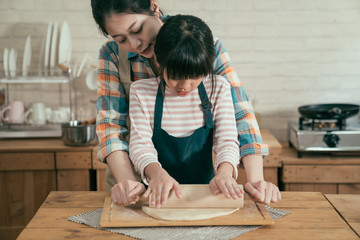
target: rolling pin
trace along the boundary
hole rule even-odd
[[[166,203],[160,207],[163,208],[242,208],[244,204],[244,195],[240,198],[234,200],[233,198],[227,199],[225,195],[221,193],[217,195],[214,195],[211,190],[209,185],[180,185],[182,192],[182,198],[178,199],[174,191],[171,191],[168,198]],[[154,195],[150,194],[149,199],[149,206],[153,207],[155,206],[150,206],[151,200]],[[243,189],[242,185],[238,186]]]

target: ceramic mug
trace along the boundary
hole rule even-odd
[[[37,102],[32,104],[30,109],[25,113],[25,122],[30,124],[41,125],[45,124],[47,119],[47,116],[45,104],[42,102]]]
[[[51,118],[51,122],[57,123],[61,123],[69,121],[68,120],[67,113],[64,111],[57,109],[55,110],[53,110],[52,113]]]
[[[12,101],[14,102],[10,102],[5,108],[1,110],[0,117],[4,122],[21,124],[22,123],[24,122],[24,109],[25,111],[24,103],[20,101]]]
[[[64,122],[66,122],[70,121],[70,108],[68,107],[59,107],[58,110],[62,112],[63,112],[64,116],[65,114]]]

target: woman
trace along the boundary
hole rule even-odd
[[[128,114],[128,96],[130,84],[136,80],[153,78],[159,75],[159,66],[154,58],[154,46],[156,37],[161,27],[168,16],[163,17],[155,0],[91,0],[93,16],[103,35],[113,38],[100,49],[99,59],[98,78],[100,85],[98,93],[97,107],[98,111],[97,124],[97,133],[100,143],[98,154],[98,158],[108,164],[107,175],[113,174],[116,181],[107,183],[107,188],[111,187],[113,201],[123,205],[138,201],[139,195],[145,191],[145,187],[133,173],[128,154],[128,142],[126,138],[128,134],[127,120]],[[247,175],[247,183],[244,189],[257,200],[268,204],[280,200],[281,196],[278,188],[270,182],[264,181],[263,170],[263,156],[267,155],[269,151],[267,146],[263,144],[258,126],[251,105],[234,69],[230,59],[220,40],[215,39],[214,46],[216,50],[216,57],[214,63],[215,74],[222,76],[230,81],[240,146],[240,156]]]

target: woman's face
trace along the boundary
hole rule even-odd
[[[166,72],[164,75],[164,79],[166,83],[166,86],[177,95],[180,96],[186,96],[192,91],[198,88],[198,87],[204,78],[204,77],[195,78],[193,79],[177,80],[168,78]]]
[[[157,35],[163,23],[158,15],[151,16],[144,14],[132,14],[122,13],[120,14],[113,14],[107,18],[105,26],[108,33],[119,45],[123,49],[129,52],[137,53],[147,58],[152,58],[154,55],[154,46]]]

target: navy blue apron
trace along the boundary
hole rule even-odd
[[[172,177],[181,184],[208,184],[214,176],[212,156],[213,136],[213,120],[211,111],[212,105],[208,98],[205,88],[202,82],[198,87],[205,122],[205,126],[203,126],[194,131],[192,135],[185,137],[175,137],[170,135],[164,130],[161,127],[165,89],[165,82],[163,78],[158,88],[155,107],[154,126],[152,141],[158,153],[158,159],[162,166],[169,174]]]

